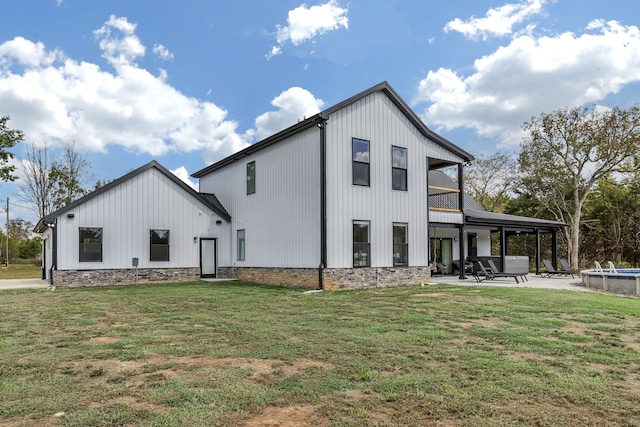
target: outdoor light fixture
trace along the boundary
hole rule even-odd
[[[196,244],[198,239],[199,238],[195,237],[193,239],[193,243]]]
[[[222,223],[222,221],[220,220],[216,220],[216,224],[219,225],[223,224]]]

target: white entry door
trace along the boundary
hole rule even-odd
[[[217,239],[213,238],[200,238],[200,257],[201,277],[216,277],[217,263]]]

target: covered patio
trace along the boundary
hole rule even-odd
[[[528,217],[488,212],[464,191],[463,185],[457,185],[463,182],[462,165],[458,165],[458,182],[454,181],[450,176],[440,170],[434,169],[430,170],[428,175],[429,207],[429,240],[431,261],[446,266],[442,274],[455,274],[453,265],[460,266],[460,260],[464,260],[466,265],[480,259],[491,258],[502,271],[507,263],[507,257],[522,256],[510,249],[510,243],[514,237],[531,235],[535,236],[535,248],[533,257],[535,272],[539,276],[541,272],[543,249],[547,252],[553,265],[557,268],[558,250],[558,232],[568,225],[561,222]],[[469,274],[469,269],[457,267],[457,272],[462,280]],[[496,254],[496,241],[498,248]]]

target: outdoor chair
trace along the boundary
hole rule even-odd
[[[566,271],[570,271],[574,274],[578,274],[580,270],[576,269],[572,269],[570,266],[570,265],[566,259],[560,259],[560,263],[562,267],[562,269]]]
[[[472,273],[473,271],[473,265],[472,263],[468,261],[464,261],[464,265],[465,273]],[[456,272],[460,272],[460,260],[454,260],[452,263],[452,268],[454,273]]]
[[[503,273],[499,272],[495,274],[491,268],[492,267],[485,267],[480,259],[475,262],[478,266],[478,270],[473,273],[473,275],[477,282],[481,282],[485,280],[492,280],[496,278],[504,277],[513,278],[518,284],[519,282],[518,277],[520,277],[520,274],[508,273]]]
[[[492,259],[488,259],[487,262],[493,273],[501,273],[497,267]],[[504,273],[507,274],[512,274],[516,275],[523,281],[528,281],[527,274],[528,273]]]
[[[545,273],[541,273],[541,277],[547,277],[549,278],[553,276],[566,276],[571,275],[572,278],[574,278],[574,272],[570,270],[561,270],[555,269],[549,260],[543,260],[543,262],[544,266],[547,271],[545,275]]]
[[[447,266],[441,263],[437,262],[430,264],[431,270],[431,275],[443,275],[447,268]]]

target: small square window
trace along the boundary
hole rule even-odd
[[[169,230],[159,229],[151,229],[150,232],[150,261],[169,261]]]
[[[102,228],[92,227],[79,227],[79,262],[102,262]]]

